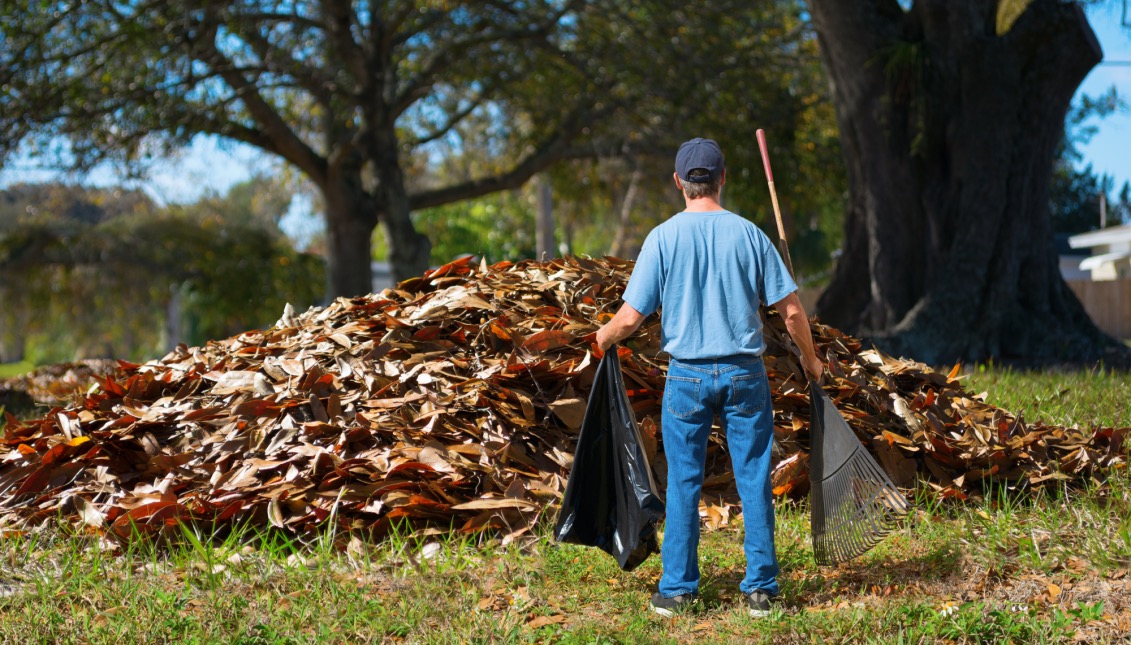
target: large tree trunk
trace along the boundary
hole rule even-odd
[[[384,204],[381,221],[388,245],[389,259],[394,280],[399,281],[420,276],[429,268],[431,240],[416,231],[410,217],[411,209],[403,172],[400,166],[398,154],[399,144],[394,127],[390,126],[388,130],[378,135],[374,162]]]
[[[1005,33],[998,35],[996,3],[973,0],[917,0],[906,13],[895,0],[810,0],[809,4],[832,85],[850,189],[844,254],[816,310],[826,322],[873,337],[882,347],[932,363],[988,357],[1054,359],[1097,358],[1114,342],[1099,332],[1061,278],[1050,228],[1047,195],[1053,160],[1072,94],[1103,54],[1079,6],[1055,0],[1034,0]]]
[[[330,287],[332,296],[352,296],[371,293],[372,289],[372,233],[379,222],[382,226],[388,249],[388,258],[394,280],[399,281],[419,276],[428,268],[431,244],[428,238],[415,230],[410,215],[410,202],[396,151],[398,146],[394,130],[375,137],[371,151],[376,187],[366,188],[362,166],[345,163],[329,166],[326,180],[321,187],[326,203]]]
[[[332,297],[364,295],[372,292],[372,269],[371,264],[372,234],[377,222],[377,214],[373,202],[361,187],[360,173],[333,176],[322,189],[326,208],[329,286]]]

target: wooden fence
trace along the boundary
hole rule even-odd
[[[1080,300],[1091,317],[1102,330],[1119,339],[1131,339],[1131,279],[1105,281],[1069,280],[1068,284]]]

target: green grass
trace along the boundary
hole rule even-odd
[[[34,370],[36,366],[32,363],[23,360],[23,362],[7,363],[0,363],[0,379],[13,377]]]
[[[1023,416],[1028,421],[1042,421],[1048,424],[1088,427],[1096,425],[1122,427],[1131,426],[1131,374],[1099,368],[1087,370],[1061,370],[1027,371],[981,365],[971,370],[962,382],[975,393],[987,392],[987,402]]]
[[[376,545],[333,535],[307,544],[249,531],[214,539],[185,530],[164,544],[121,545],[85,532],[46,531],[0,538],[0,584],[8,583],[14,593],[0,599],[0,642],[180,642],[261,643],[384,642],[441,643],[637,643],[760,642],[764,643],[1117,642],[1131,627],[1131,479],[1123,468],[1104,482],[1023,499],[993,493],[970,505],[942,504],[920,492],[913,518],[865,556],[837,567],[817,567],[812,556],[807,505],[786,503],[776,513],[783,604],[771,619],[753,620],[743,611],[737,586],[744,572],[740,522],[704,535],[701,547],[701,601],[688,612],[668,620],[645,611],[660,574],[659,558],[652,557],[633,573],[621,572],[609,556],[590,548],[553,544],[546,526],[528,541],[503,546],[497,539],[475,536],[412,538],[398,534]],[[1111,391],[1126,392],[1125,376],[1069,373],[1052,376],[980,369],[968,379],[995,404],[1023,410],[1027,418],[1076,423],[1128,423],[1119,406],[1105,403]]]
[[[808,513],[802,504],[780,509],[778,535],[784,605],[772,619],[754,621],[742,611],[737,586],[744,569],[738,526],[705,534],[701,551],[701,601],[690,612],[669,620],[646,612],[646,602],[661,572],[655,557],[633,573],[622,573],[609,557],[592,549],[554,543],[545,535],[519,546],[466,538],[423,543],[401,537],[370,546],[356,541],[348,548],[290,543],[283,539],[246,534],[213,543],[193,535],[162,549],[149,544],[121,550],[101,548],[97,536],[55,534],[7,538],[2,544],[6,579],[23,586],[15,595],[0,600],[0,641],[185,642],[371,642],[402,639],[412,642],[768,642],[934,642],[938,640],[1058,642],[1085,635],[1092,643],[1112,639],[1131,624],[1123,599],[1131,547],[1126,525],[1112,507],[1114,497],[1126,508],[1128,486],[1121,480],[1117,494],[1086,495],[1071,502],[1050,498],[1012,507],[989,504],[974,508],[925,507],[918,518],[861,559],[835,568],[817,568],[808,545]],[[1027,540],[1036,534],[1039,556]],[[1048,598],[1052,584],[1062,591]]]

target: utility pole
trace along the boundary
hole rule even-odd
[[[537,177],[538,199],[536,226],[536,250],[538,259],[557,256],[555,245],[555,230],[553,214],[552,189],[550,178],[547,174],[543,173]]]

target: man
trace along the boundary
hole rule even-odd
[[[810,378],[819,379],[823,368],[815,353],[808,319],[795,292],[797,287],[776,250],[765,234],[747,220],[720,207],[720,194],[726,180],[723,154],[716,141],[698,138],[683,143],[676,154],[674,180],[684,197],[686,208],[652,230],[646,239],[623,296],[624,303],[612,320],[597,330],[596,341],[603,351],[632,334],[649,314],[662,306],[662,349],[671,355],[665,388],[662,415],[662,437],[668,466],[665,533],[661,551],[663,572],[657,593],[651,598],[651,610],[668,617],[697,599],[700,574],[698,566],[699,518],[698,511],[708,435],[716,415],[725,430],[743,510],[747,570],[740,588],[754,617],[768,616],[772,599],[779,593],[769,461],[773,439],[773,416],[769,386],[761,356],[765,349],[759,305],[775,305],[783,316],[790,334],[800,349],[803,366]]]

